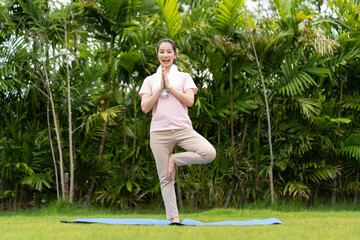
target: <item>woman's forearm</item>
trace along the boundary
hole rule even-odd
[[[141,104],[142,111],[147,114],[154,106],[158,100],[160,96],[162,90],[157,90],[153,95],[147,94],[143,94]],[[192,89],[188,89],[183,93],[179,91],[174,88],[170,88],[171,93],[179,100],[184,104],[189,107],[193,106],[194,100],[194,94]]]
[[[151,110],[158,100],[160,96],[161,92],[161,90],[157,90],[153,95],[147,94],[143,94],[141,104],[142,111],[145,113],[147,113]]]
[[[174,88],[170,88],[171,93],[175,95],[177,99],[181,101],[184,104],[189,107],[191,107],[193,105],[194,101],[194,94],[192,89],[188,89],[183,93],[179,91]]]

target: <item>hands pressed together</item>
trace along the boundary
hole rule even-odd
[[[165,68],[162,68],[162,76],[159,89],[156,93],[152,95],[148,94],[143,94],[142,97],[141,107],[144,112],[147,113],[151,110],[161,96],[161,92],[165,89],[169,90],[177,99],[187,106],[190,107],[193,105],[194,101],[194,93],[192,89],[188,89],[184,91],[186,92],[181,92],[172,87],[169,81],[168,76],[165,72]]]
[[[165,68],[162,68],[162,76],[160,86],[160,90],[166,89],[171,90],[171,86],[169,81],[168,76],[165,72]]]
[[[176,96],[175,97],[179,99],[182,103],[189,107],[190,107],[193,105],[194,101],[194,93],[192,89],[186,89],[185,92],[181,92],[172,87],[169,81],[168,76],[165,72],[165,68],[162,68],[162,76],[160,86],[160,92],[166,89]]]

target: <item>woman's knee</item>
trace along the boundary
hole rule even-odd
[[[212,146],[208,148],[206,154],[207,163],[209,163],[213,161],[215,159],[216,155],[216,151],[214,147]]]
[[[165,175],[160,177],[159,177],[161,189],[165,188],[165,187],[174,185],[174,179],[170,179],[166,176]]]

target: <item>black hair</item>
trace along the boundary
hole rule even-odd
[[[162,43],[166,42],[171,44],[173,49],[176,55],[177,53],[177,48],[176,44],[173,40],[169,39],[163,39],[159,41],[157,45],[157,51],[156,51],[158,55],[159,48],[161,44]],[[176,64],[176,60],[175,58],[173,63]]]

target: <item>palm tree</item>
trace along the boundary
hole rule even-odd
[[[274,194],[273,173],[273,153],[271,133],[271,124],[269,108],[268,101],[267,92],[265,84],[263,75],[261,69],[261,68],[257,54],[257,53],[249,24],[248,16],[246,16],[248,28],[249,30],[252,47],[254,51],[254,55],[256,60],[260,75],[263,88],[264,97],[266,109],[268,126],[268,137],[269,141],[270,157],[270,161],[269,174],[270,182],[271,202],[273,205],[274,201]]]
[[[297,198],[309,204],[334,200],[359,201],[360,170],[359,157],[359,130],[360,92],[358,83],[360,54],[358,4],[349,0],[330,0],[326,2],[331,13],[319,13],[320,1],[301,1],[274,0],[265,16],[256,13],[246,22],[244,1],[182,0],[130,1],[116,0],[92,1],[74,1],[58,10],[48,5],[48,1],[24,1],[18,0],[0,6],[0,116],[0,209],[26,207],[55,197],[54,178],[57,174],[57,164],[61,163],[62,191],[67,190],[63,179],[66,172],[72,173],[72,201],[83,200],[84,205],[93,202],[114,208],[136,207],[140,201],[146,201],[155,206],[161,197],[159,186],[152,186],[157,176],[148,142],[150,115],[141,114],[137,92],[144,78],[153,72],[158,64],[154,52],[156,42],[163,38],[173,38],[179,46],[178,63],[179,68],[190,73],[199,89],[194,107],[188,109],[194,128],[217,146],[217,159],[210,165],[181,168],[176,182],[178,199],[198,208],[240,206],[243,202],[282,197],[286,199]],[[266,127],[266,103],[259,78],[262,73],[268,99],[271,122],[271,134]],[[273,171],[274,191],[270,190],[268,177],[272,159],[267,138],[273,141]],[[54,129],[58,146],[52,153],[49,147]],[[48,115],[47,104],[52,108],[52,125]],[[242,194],[236,194],[238,188]]]
[[[230,121],[232,153],[235,169],[235,173],[239,179],[239,185],[242,189],[244,201],[246,201],[245,189],[240,182],[238,168],[239,164],[237,162],[235,154],[235,147],[233,119],[234,108],[233,105],[234,100],[233,95],[234,91],[233,76],[236,76],[237,79],[241,78],[247,81],[248,77],[244,77],[244,72],[252,74],[254,73],[255,67],[253,59],[246,57],[253,54],[249,50],[250,42],[244,33],[247,31],[247,26],[245,16],[243,11],[244,1],[224,1],[219,3],[219,7],[215,16],[215,30],[226,38],[222,38],[216,37],[216,44],[224,55],[228,62],[230,85]],[[247,117],[245,117],[244,126],[243,137],[240,148],[240,154],[243,149],[246,137],[247,121]]]
[[[356,36],[354,37],[351,33],[359,30],[358,17],[354,11],[358,6],[355,2],[344,0],[346,1],[329,1],[328,4],[334,14],[325,18],[330,23],[322,25],[325,31],[342,45],[335,51],[334,55],[329,57],[329,61],[327,62],[327,66],[331,72],[329,81],[325,83],[329,89],[333,89],[333,93],[329,102],[330,104],[332,98],[337,98],[337,104],[333,105],[330,108],[332,112],[330,114],[338,118],[346,117],[346,112],[343,111],[344,97],[349,99],[347,96],[351,95],[358,90],[356,82],[357,76],[357,71],[353,71],[359,66],[357,58],[359,54],[359,49],[360,43]],[[336,204],[337,184],[337,179],[335,178],[333,182],[332,203]],[[340,142],[344,142],[340,133],[335,140],[337,149],[340,148]],[[339,121],[338,126],[340,132],[342,128]],[[336,157],[337,163],[342,163],[342,161]],[[334,19],[334,15],[338,16]],[[356,127],[356,123],[352,125]]]

